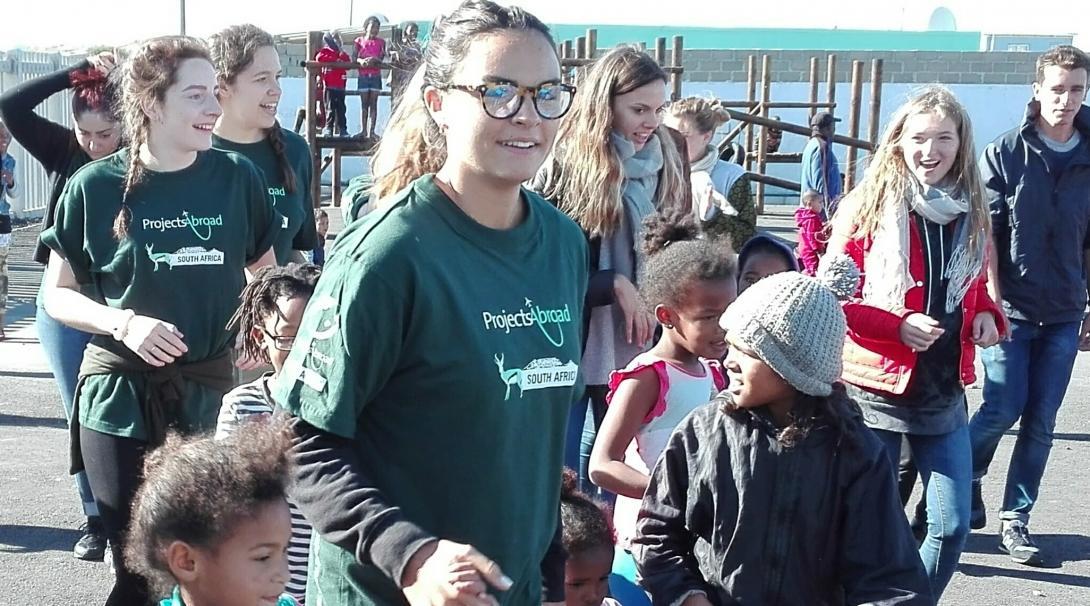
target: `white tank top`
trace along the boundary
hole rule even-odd
[[[626,450],[624,463],[649,476],[676,426],[694,409],[708,403],[726,384],[721,366],[716,361],[700,359],[705,372],[700,376],[694,375],[648,352],[638,355],[625,369],[611,373],[609,385],[610,391],[607,401],[612,400],[612,395],[622,381],[647,368],[654,369],[659,379],[660,390],[658,400],[638,430],[633,441]],[[614,524],[621,546],[627,548],[630,540],[634,535],[641,500],[618,495],[614,511]]]

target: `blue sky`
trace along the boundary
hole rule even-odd
[[[760,2],[697,0],[670,0],[668,12],[660,0],[524,0],[518,3],[550,23],[646,24],[695,25],[718,27],[795,27],[885,29],[925,29],[931,12],[941,4],[954,12],[960,30],[1000,33],[1076,33],[1076,44],[1090,49],[1090,1],[1080,0],[1052,4],[1048,12],[1031,12],[1023,0],[946,0],[942,2],[890,0],[767,0]],[[179,0],[19,0],[17,10],[5,10],[0,47],[81,47],[96,43],[123,44],[151,36],[178,33]],[[352,0],[186,0],[187,33],[204,36],[233,23],[252,22],[275,34],[347,26]],[[456,0],[354,0],[354,20],[358,25],[368,13],[380,13],[392,20],[429,19],[455,5]],[[15,4],[18,0],[3,0],[3,4]]]

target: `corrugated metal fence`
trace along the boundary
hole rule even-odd
[[[13,141],[8,151],[16,158],[16,180],[20,193],[12,203],[12,210],[16,217],[27,218],[40,216],[45,210],[51,189],[50,180],[40,165],[24,151],[17,141]],[[22,82],[79,62],[83,56],[14,50],[0,53],[0,94]],[[69,93],[53,96],[36,109],[39,114],[54,122],[71,127],[72,123]]]

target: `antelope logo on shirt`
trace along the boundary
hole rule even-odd
[[[505,401],[511,399],[513,388],[517,386],[520,400],[526,391],[560,387],[569,387],[575,384],[578,374],[578,365],[570,360],[566,363],[555,357],[537,358],[521,368],[506,368],[507,360],[502,352],[493,357],[501,381],[505,387]],[[486,331],[500,330],[507,334],[517,329],[537,327],[548,342],[556,348],[564,346],[564,325],[573,321],[569,306],[550,309],[537,305],[529,298],[525,298],[523,308],[513,312],[502,309],[497,313],[482,311],[482,320]]]
[[[165,263],[171,271],[177,266],[214,265],[224,265],[224,253],[214,248],[208,249],[198,246],[181,248],[173,253],[155,253],[153,244],[147,244],[145,249],[149,258],[154,264],[154,271],[159,271],[161,263]]]
[[[501,353],[494,356],[494,360],[499,372],[500,378],[506,388],[505,401],[510,400],[512,388],[518,386],[520,399],[526,391],[558,387],[569,387],[575,384],[578,374],[578,365],[570,360],[566,363],[554,357],[535,359],[524,368],[504,369],[505,356]]]

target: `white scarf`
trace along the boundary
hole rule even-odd
[[[718,149],[710,144],[701,158],[690,164],[690,181],[694,204],[694,213],[697,219],[706,222],[712,220],[717,214],[721,212],[729,216],[738,216],[738,211],[728,201],[723,192],[717,191],[711,173],[719,162]]]
[[[969,222],[965,216],[969,209],[968,201],[960,197],[955,198],[938,188],[922,185],[913,179],[907,203],[886,202],[880,223],[873,236],[872,246],[864,261],[865,284],[863,290],[863,299],[870,304],[886,309],[897,309],[904,306],[906,293],[914,284],[909,269],[909,208],[929,221],[944,226],[960,218],[954,237],[954,251],[943,274],[949,281],[946,299],[946,312],[950,313],[960,304],[972,283],[983,269],[983,238],[977,238],[976,245],[970,251],[969,236]]]

